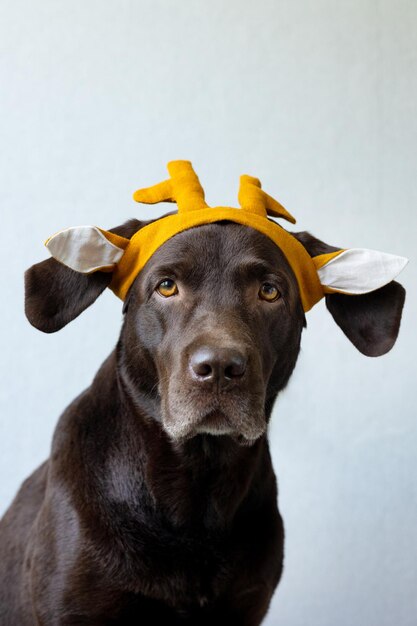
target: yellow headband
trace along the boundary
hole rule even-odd
[[[135,278],[155,252],[169,239],[179,233],[194,227],[224,220],[235,222],[255,229],[271,239],[282,251],[294,272],[298,285],[304,311],[308,311],[327,293],[337,292],[358,294],[373,290],[390,281],[405,265],[403,258],[367,250],[340,250],[312,258],[301,243],[291,234],[267,216],[283,218],[292,223],[296,221],[282,205],[262,190],[258,179],[245,175],[241,176],[238,198],[241,208],[223,207],[209,207],[205,202],[203,189],[189,161],[178,160],[168,163],[170,178],[151,187],[138,190],[133,195],[134,200],[141,203],[176,202],[178,207],[177,213],[159,219],[144,227],[129,239],[93,226],[70,228],[55,234],[46,241],[46,245],[56,259],[79,272],[113,271],[112,281],[109,286],[118,297],[124,300]],[[364,281],[353,281],[351,276],[353,267],[362,268],[362,273],[367,271],[364,266],[374,266],[382,263],[384,272],[380,276]]]

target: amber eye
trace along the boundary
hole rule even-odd
[[[165,279],[159,283],[157,287],[157,289],[158,293],[165,297],[170,297],[177,294],[178,293],[178,289],[177,285],[174,280],[170,279]]]
[[[273,285],[269,283],[263,283],[259,291],[259,298],[265,301],[269,302],[273,302],[277,300],[281,295],[277,288]]]

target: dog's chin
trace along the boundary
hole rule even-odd
[[[163,416],[162,424],[164,429],[172,440],[176,443],[184,442],[200,435],[206,435],[212,438],[222,438],[229,437],[236,443],[241,446],[252,446],[265,432],[266,428],[265,423],[265,419],[257,420],[263,424],[255,428],[253,423],[246,426],[240,422],[239,426],[235,426],[235,421],[220,409],[216,408],[208,411],[200,415],[179,420],[172,417],[170,414]]]
[[[233,435],[235,431],[228,417],[219,409],[215,409],[206,413],[201,421],[197,423],[193,430],[195,434],[208,434],[217,436],[226,435]]]

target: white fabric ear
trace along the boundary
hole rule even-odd
[[[404,268],[408,262],[406,258],[372,250],[364,249],[348,249],[332,259],[317,271],[322,285],[338,292],[356,295],[367,293],[375,290],[391,282]]]
[[[112,269],[123,256],[124,250],[116,246],[107,239],[97,227],[93,226],[80,226],[78,227],[71,227],[58,232],[47,240],[45,244],[53,257],[65,265],[78,272],[87,274],[95,271]]]

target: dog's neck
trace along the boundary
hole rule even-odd
[[[108,409],[108,402],[111,395],[114,414],[110,428],[111,434],[105,464],[107,494],[110,500],[133,513],[139,509],[161,518],[161,523],[167,523],[177,526],[203,526],[213,528],[228,527],[237,515],[244,514],[246,507],[253,508],[254,500],[263,500],[263,493],[275,488],[275,481],[271,466],[267,440],[265,435],[251,446],[242,446],[227,436],[199,435],[185,442],[173,442],[162,428],[158,401],[135,381],[134,395],[124,377],[114,352],[104,364],[93,382],[92,391]]]

